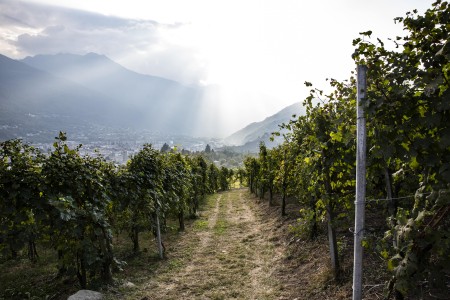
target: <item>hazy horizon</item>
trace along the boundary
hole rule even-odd
[[[360,1],[354,0],[342,2],[334,1],[229,1],[223,2],[203,1],[159,0],[142,2],[135,0],[125,2],[96,0],[86,2],[63,0],[31,0],[25,1],[1,0],[0,5],[0,53],[15,59],[42,54],[71,53],[83,55],[92,52],[104,55],[135,72],[171,79],[186,85],[212,86],[217,87],[202,109],[224,120],[223,135],[230,134],[253,122],[260,121],[286,107],[305,98],[309,90],[303,83],[310,80],[317,88],[327,89],[326,78],[347,79],[354,67],[351,55],[353,51],[352,39],[357,38],[360,31],[373,30],[373,38],[385,39],[401,35],[402,29],[392,18],[404,16],[406,12],[417,8],[422,13],[435,1]]]

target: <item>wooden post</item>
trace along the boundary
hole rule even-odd
[[[353,281],[353,300],[362,300],[362,262],[363,250],[362,243],[364,231],[365,213],[366,171],[366,124],[364,108],[366,104],[367,90],[366,78],[367,68],[365,65],[358,65],[357,68],[357,143],[356,166],[356,182],[355,217],[354,242],[354,258]]]
[[[156,211],[156,229],[157,239],[157,243],[160,259],[162,259],[164,258],[164,254],[162,244],[161,234],[159,216],[159,208],[157,208]]]
[[[334,275],[334,279],[337,281],[339,279],[340,271],[338,251],[337,241],[336,236],[336,232],[333,223],[334,221],[333,210],[330,203],[328,203],[327,206],[327,216],[328,220],[327,224],[329,246],[330,250],[331,266],[333,270]],[[327,201],[329,202],[332,200],[330,199]]]

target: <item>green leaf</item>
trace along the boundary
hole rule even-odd
[[[396,265],[392,259],[388,260],[388,262],[387,267],[389,271],[393,271]]]
[[[338,142],[341,142],[343,138],[342,136],[342,132],[338,131],[340,132],[331,132],[330,134],[330,138],[331,136],[332,140],[334,140]]]
[[[370,37],[372,35],[372,31],[370,30],[368,31],[358,33],[361,35],[368,36]]]
[[[412,169],[416,169],[421,165],[417,162],[417,158],[416,157],[412,157],[410,161],[409,165],[411,168]]]
[[[369,242],[368,241],[364,239],[364,240],[361,241],[362,248],[363,247],[367,249],[369,248]]]

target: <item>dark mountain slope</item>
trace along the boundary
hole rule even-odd
[[[2,140],[14,137],[7,128],[16,127],[21,133],[39,130],[63,130],[67,127],[79,124],[85,124],[93,121],[105,124],[111,124],[116,122],[119,113],[123,114],[123,107],[117,107],[113,109],[110,105],[111,100],[106,96],[96,91],[92,90],[70,81],[60,78],[41,70],[36,69],[18,61],[13,60],[0,54],[0,121],[1,125],[0,136]]]
[[[199,113],[202,102],[202,90],[184,86],[174,81],[154,76],[144,75],[128,70],[105,56],[92,53],[83,56],[71,54],[45,55],[38,55],[34,57],[28,57],[23,60],[26,64],[80,84],[90,89],[101,93],[113,100],[111,105],[125,107],[130,112],[130,116],[123,116],[123,123],[128,123],[139,128],[190,135],[201,134],[201,132],[193,132],[192,124],[201,121],[202,117]]]

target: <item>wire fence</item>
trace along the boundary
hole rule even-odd
[[[415,194],[414,194],[406,196],[389,198],[368,199],[366,198],[365,202],[368,203],[372,202],[389,201],[407,199],[414,198],[418,196],[420,197],[429,195],[432,193],[417,193]]]

